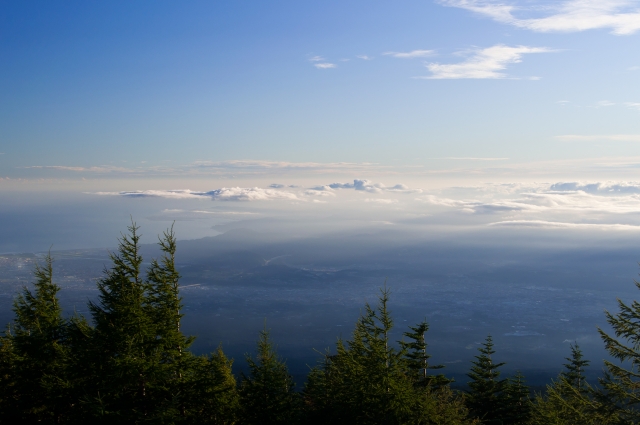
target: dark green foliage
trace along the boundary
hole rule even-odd
[[[292,378],[289,374],[285,363],[279,358],[269,337],[269,332],[266,327],[261,331],[257,346],[257,354],[255,359],[247,354],[246,358],[249,368],[249,376],[243,374],[240,389],[240,398],[242,405],[242,424],[254,425],[290,424],[295,422],[299,416],[300,402],[300,395],[293,390],[295,385]]]
[[[501,395],[501,400],[500,419],[504,425],[522,425],[527,424],[531,416],[530,388],[525,383],[524,377],[519,371],[515,375],[507,380],[504,391]]]
[[[613,328],[614,336],[610,335],[601,329],[598,330],[608,352],[614,361],[605,360],[606,374],[600,381],[602,389],[599,393],[599,398],[610,412],[614,412],[626,421],[636,423],[640,422],[640,413],[639,409],[640,397],[640,372],[637,368],[640,364],[640,303],[634,300],[629,306],[618,299],[619,312],[615,315],[605,311],[608,324]],[[636,282],[636,286],[640,289],[640,283]]]
[[[400,347],[404,350],[406,366],[409,370],[415,386],[424,388],[429,387],[440,387],[444,385],[448,385],[452,381],[441,374],[435,375],[430,375],[429,370],[435,370],[444,368],[444,365],[429,365],[429,358],[431,357],[427,352],[427,345],[425,335],[429,328],[428,322],[424,321],[413,327],[409,326],[410,331],[403,334],[409,341],[400,341]]]
[[[580,391],[585,390],[586,382],[584,374],[584,370],[591,362],[583,358],[582,352],[578,344],[576,343],[570,346],[571,350],[571,357],[565,359],[569,362],[564,365],[566,370],[561,373],[561,377],[565,379],[568,384]]]
[[[489,335],[479,349],[480,354],[472,362],[473,365],[469,374],[467,376],[472,380],[468,383],[469,389],[466,399],[470,411],[471,417],[478,418],[485,424],[500,424],[502,420],[501,415],[503,408],[503,399],[502,394],[507,385],[507,380],[500,378],[500,368],[505,363],[495,363],[492,357],[494,353],[492,337]]]
[[[307,412],[307,423],[328,424],[394,424],[465,423],[466,410],[460,399],[447,388],[437,388],[425,385],[421,369],[424,365],[426,346],[418,333],[426,327],[420,325],[412,329],[415,345],[405,345],[398,349],[391,345],[389,336],[393,323],[388,307],[389,291],[385,288],[381,293],[377,309],[365,304],[365,311],[357,321],[351,340],[337,340],[337,354],[324,356],[321,364],[311,371],[305,386],[304,395]]]
[[[92,315],[94,326],[90,333],[87,358],[94,372],[89,386],[82,401],[85,410],[90,417],[99,417],[109,422],[135,423],[139,418],[151,415],[157,406],[152,401],[150,383],[157,371],[153,356],[156,346],[156,338],[155,325],[147,308],[149,287],[144,281],[141,270],[142,259],[140,255],[138,227],[133,223],[129,228],[129,235],[123,235],[119,242],[118,252],[110,255],[113,265],[111,269],[105,270],[104,276],[97,284],[99,292],[98,303],[90,302],[89,307]]]
[[[53,282],[52,258],[48,254],[43,265],[36,265],[34,272],[36,280],[34,284],[35,292],[25,288],[14,302],[15,322],[1,339],[0,360],[0,384],[2,388],[0,396],[0,413],[3,422],[40,423],[59,423],[68,407],[65,377],[67,352],[64,342],[65,324],[57,296],[60,287]]]

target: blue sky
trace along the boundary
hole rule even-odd
[[[581,213],[602,201],[583,197],[619,194],[633,198],[609,199],[615,215],[601,220],[603,225],[637,225],[640,221],[617,215],[637,199],[640,157],[640,2],[620,0],[520,1],[430,0],[423,1],[223,2],[4,2],[0,7],[0,193],[13,203],[28,203],[26,191],[46,205],[39,192],[56,191],[82,197],[113,193],[120,197],[271,202],[285,208],[293,202],[339,203],[350,192],[360,201],[417,215],[426,204],[470,213],[511,211],[503,220],[550,221],[549,217],[513,217],[531,211],[529,193],[553,192],[558,183],[573,183],[562,190],[581,206],[552,220],[590,221]],[[348,192],[328,186],[333,183],[353,185]],[[495,203],[515,201],[519,205],[510,209]],[[119,203],[123,216],[133,208]],[[366,179],[363,191],[353,188]],[[237,203],[244,210],[253,202]]]
[[[158,165],[169,160],[183,164],[199,160],[335,161],[421,164],[433,157],[508,157],[516,160],[637,155],[640,138],[640,44],[638,40],[639,3],[634,1],[576,1],[564,3],[576,17],[556,6],[562,3],[513,2],[512,22],[494,17],[497,2],[455,1],[389,2],[149,2],[5,3],[1,10],[2,98],[0,102],[4,175],[21,174],[9,166],[57,165],[86,167],[135,161]],[[531,16],[548,18],[570,16],[550,29],[525,20]],[[602,137],[569,142],[557,137],[566,135]],[[610,141],[608,136],[630,134],[632,141]],[[576,14],[580,4],[591,5],[589,10]]]

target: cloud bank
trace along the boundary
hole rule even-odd
[[[222,188],[206,192],[186,190],[154,190],[132,191],[110,192],[97,192],[96,195],[111,195],[127,197],[157,197],[177,199],[204,199],[208,198],[217,201],[258,201],[281,200],[299,200],[297,195],[289,192],[270,189],[264,189],[256,187],[252,188],[247,188],[234,187],[230,188]]]

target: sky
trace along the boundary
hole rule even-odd
[[[12,236],[5,238],[0,250],[45,249],[54,241],[65,247],[107,244],[106,233],[124,226],[131,215],[155,230],[174,220],[184,222],[183,238],[217,234],[216,226],[253,217],[286,219],[293,217],[315,223],[358,222],[382,226],[415,225],[415,220],[430,216],[434,227],[540,229],[588,234],[630,234],[640,229],[640,184],[637,175],[640,164],[640,1],[621,0],[515,1],[448,0],[403,1],[371,1],[95,2],[2,2],[0,13],[0,226]]]

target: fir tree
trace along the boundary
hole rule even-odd
[[[561,373],[561,377],[565,379],[568,384],[580,391],[584,391],[586,384],[586,380],[584,374],[584,370],[591,362],[583,358],[583,354],[577,343],[570,345],[571,353],[571,357],[564,358],[569,362],[564,365],[566,370]]]
[[[506,380],[500,378],[500,372],[499,368],[506,363],[494,363],[492,357],[495,353],[491,336],[489,335],[479,349],[480,354],[475,356],[476,360],[471,362],[473,365],[469,374],[467,376],[472,380],[468,383],[469,389],[466,399],[471,415],[480,419],[483,424],[500,424],[501,420],[500,413],[502,407],[502,393],[505,389],[506,384]]]
[[[325,354],[319,366],[311,370],[304,391],[304,396],[308,423],[327,424],[431,424],[442,423],[453,424],[466,423],[467,411],[460,398],[451,392],[448,386],[436,387],[416,385],[419,381],[415,374],[423,376],[421,370],[424,363],[426,345],[420,344],[420,337],[416,335],[415,358],[408,357],[410,346],[405,345],[398,349],[390,345],[390,334],[394,323],[388,309],[389,291],[385,288],[381,292],[376,309],[366,304],[363,313],[356,323],[351,339],[344,341],[339,339],[336,348],[338,352],[334,355]],[[411,332],[417,334],[420,330],[419,326]]]
[[[64,338],[66,325],[57,296],[60,289],[53,281],[53,261],[51,255],[47,254],[43,265],[36,265],[34,272],[34,293],[25,287],[14,303],[15,320],[11,331],[6,333],[2,339],[1,360],[3,393],[1,403],[2,420],[29,423],[60,423],[68,406],[65,377],[67,354]]]
[[[501,396],[500,423],[504,425],[523,425],[528,423],[531,415],[531,410],[530,389],[525,383],[524,376],[518,371],[515,376],[509,378],[506,382],[505,388]]]
[[[600,328],[598,330],[608,352],[614,361],[604,360],[606,372],[604,377],[600,379],[601,390],[598,394],[598,398],[611,414],[615,413],[625,420],[634,423],[640,422],[640,412],[639,408],[640,400],[640,304],[637,300],[628,305],[618,298],[619,311],[616,315],[606,311],[607,322],[613,329],[614,334],[610,335]],[[635,282],[636,287],[640,288],[640,282]]]
[[[294,391],[294,382],[288,371],[286,364],[279,358],[271,341],[266,327],[261,331],[257,346],[257,355],[255,359],[248,354],[246,358],[249,369],[249,375],[242,374],[242,380],[240,386],[240,399],[242,407],[242,423],[250,425],[257,424],[263,425],[290,424],[295,422],[299,414],[300,401],[299,394]]]
[[[431,386],[439,387],[450,383],[451,381],[441,374],[435,375],[430,375],[428,370],[436,370],[444,368],[444,365],[430,365],[429,360],[431,356],[427,353],[427,345],[425,335],[429,328],[428,324],[426,320],[413,327],[409,327],[410,331],[408,331],[403,334],[409,341],[400,341],[400,345],[405,352],[405,361],[416,386],[423,388]]]
[[[128,228],[130,234],[120,237],[117,253],[109,254],[113,264],[111,269],[105,270],[104,276],[97,284],[99,292],[98,302],[89,302],[94,325],[90,339],[88,358],[92,360],[93,378],[83,403],[90,416],[104,418],[107,422],[117,421],[135,423],[150,415],[155,406],[150,398],[149,389],[149,382],[153,374],[153,364],[150,354],[155,347],[156,329],[146,308],[148,287],[141,273],[142,258],[140,254],[140,237],[137,226],[133,222]]]

